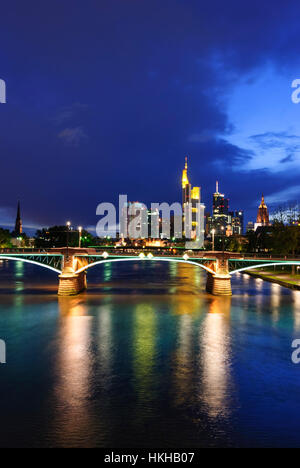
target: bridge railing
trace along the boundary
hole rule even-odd
[[[208,251],[197,251],[187,250],[183,251],[176,248],[156,248],[144,248],[115,248],[108,251],[104,248],[93,249],[93,254],[97,255],[101,255],[105,252],[108,252],[109,256],[122,255],[138,255],[142,252],[146,254],[151,253],[155,256],[159,257],[170,256],[177,258],[182,258],[185,253],[191,258],[211,258],[222,255],[222,252],[218,251],[214,252]],[[226,251],[225,253],[228,259],[232,253],[232,260],[252,260],[250,259],[264,260],[284,261],[291,260],[300,261],[300,255],[276,255],[264,252],[244,253],[230,252]],[[33,248],[19,248],[15,247],[13,248],[0,248],[0,254],[54,254],[53,249]],[[76,253],[75,250],[74,255],[86,255],[84,254]]]
[[[38,253],[45,254],[50,253],[50,252],[44,249],[28,248],[0,248],[0,254],[20,254],[25,253],[23,254]]]
[[[290,255],[292,254],[284,255],[279,255],[267,253],[246,253],[244,254],[240,254],[240,258],[245,260],[250,259],[255,259],[276,260],[280,261],[280,260],[284,261],[285,260],[300,260],[300,256],[298,255]]]

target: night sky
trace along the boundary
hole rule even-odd
[[[14,223],[17,200],[21,199],[24,231],[43,225],[61,224],[70,219],[74,225],[96,226],[96,205],[101,202],[117,202],[118,194],[127,194],[129,199],[149,203],[181,201],[181,175],[185,155],[189,155],[189,173],[192,184],[201,186],[204,200],[209,212],[216,179],[220,182],[220,190],[230,198],[230,209],[245,209],[247,220],[254,218],[261,193],[265,194],[267,204],[275,206],[300,200],[300,106],[291,102],[292,81],[300,77],[300,1],[268,1],[134,0],[50,0],[13,0],[1,3],[0,52],[0,77],[7,83],[7,104],[0,104],[1,195],[0,206],[0,226]]]

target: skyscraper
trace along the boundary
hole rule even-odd
[[[147,214],[148,218],[148,237],[154,239],[159,239],[160,235],[160,221],[158,208],[154,210],[148,210]]]
[[[244,229],[244,214],[243,210],[234,210],[236,211],[229,212],[231,219],[232,233],[235,235],[243,235]]]
[[[213,206],[212,225],[213,229],[214,227],[216,235],[222,235],[222,230],[226,231],[227,225],[231,224],[230,222],[228,210],[229,208],[229,200],[225,196],[225,195],[219,192],[219,184],[217,180],[216,185],[216,191],[213,195]]]
[[[192,187],[188,178],[188,169],[187,156],[185,162],[185,166],[182,173],[182,197],[183,219],[183,236],[194,241],[188,248],[202,248],[204,243],[204,204],[201,203],[201,191],[200,187]]]
[[[189,181],[187,173],[188,168],[187,157],[185,159],[185,166],[182,173],[182,202],[183,206],[190,201],[191,195],[191,185],[189,182]]]
[[[229,211],[229,199],[224,197],[226,196],[219,192],[219,184],[217,180],[216,185],[216,190],[213,196],[213,212],[211,217],[209,213],[206,214],[206,235],[209,237],[213,229],[215,235],[223,235],[225,232],[227,236],[236,235],[243,235],[244,214],[243,210]]]
[[[21,235],[22,233],[22,223],[20,209],[20,202],[18,202],[17,213],[16,221],[15,223],[14,236],[17,237]]]
[[[122,218],[120,224],[120,237],[130,239],[144,239],[148,237],[148,214],[147,207],[143,203],[137,202],[126,202],[122,208]]]

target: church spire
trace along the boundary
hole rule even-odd
[[[15,230],[14,232],[16,236],[20,236],[22,233],[22,225],[21,214],[20,205],[20,201],[18,201],[17,214],[15,225]]]
[[[265,203],[264,194],[262,194],[261,205],[260,203],[260,208],[267,208],[266,204]]]
[[[269,215],[267,206],[265,202],[264,196],[262,193],[262,197],[261,202],[258,209],[257,218],[256,224],[262,226],[269,225]]]

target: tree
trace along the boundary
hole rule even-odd
[[[0,247],[3,248],[9,248],[12,246],[11,241],[11,235],[10,231],[6,229],[0,228]]]
[[[44,228],[36,232],[35,241],[35,246],[38,248],[66,247],[68,243],[70,247],[79,247],[79,231],[70,229],[66,226],[54,226],[47,229]],[[83,230],[81,234],[81,246],[86,247],[93,244],[93,237],[87,230]]]
[[[231,252],[242,252],[244,249],[245,244],[247,244],[247,241],[248,240],[241,236],[231,236],[229,239],[226,250],[230,251]]]
[[[94,242],[94,237],[88,232],[89,231],[83,230],[81,234],[81,246],[83,247],[87,247],[92,245],[96,242]]]

